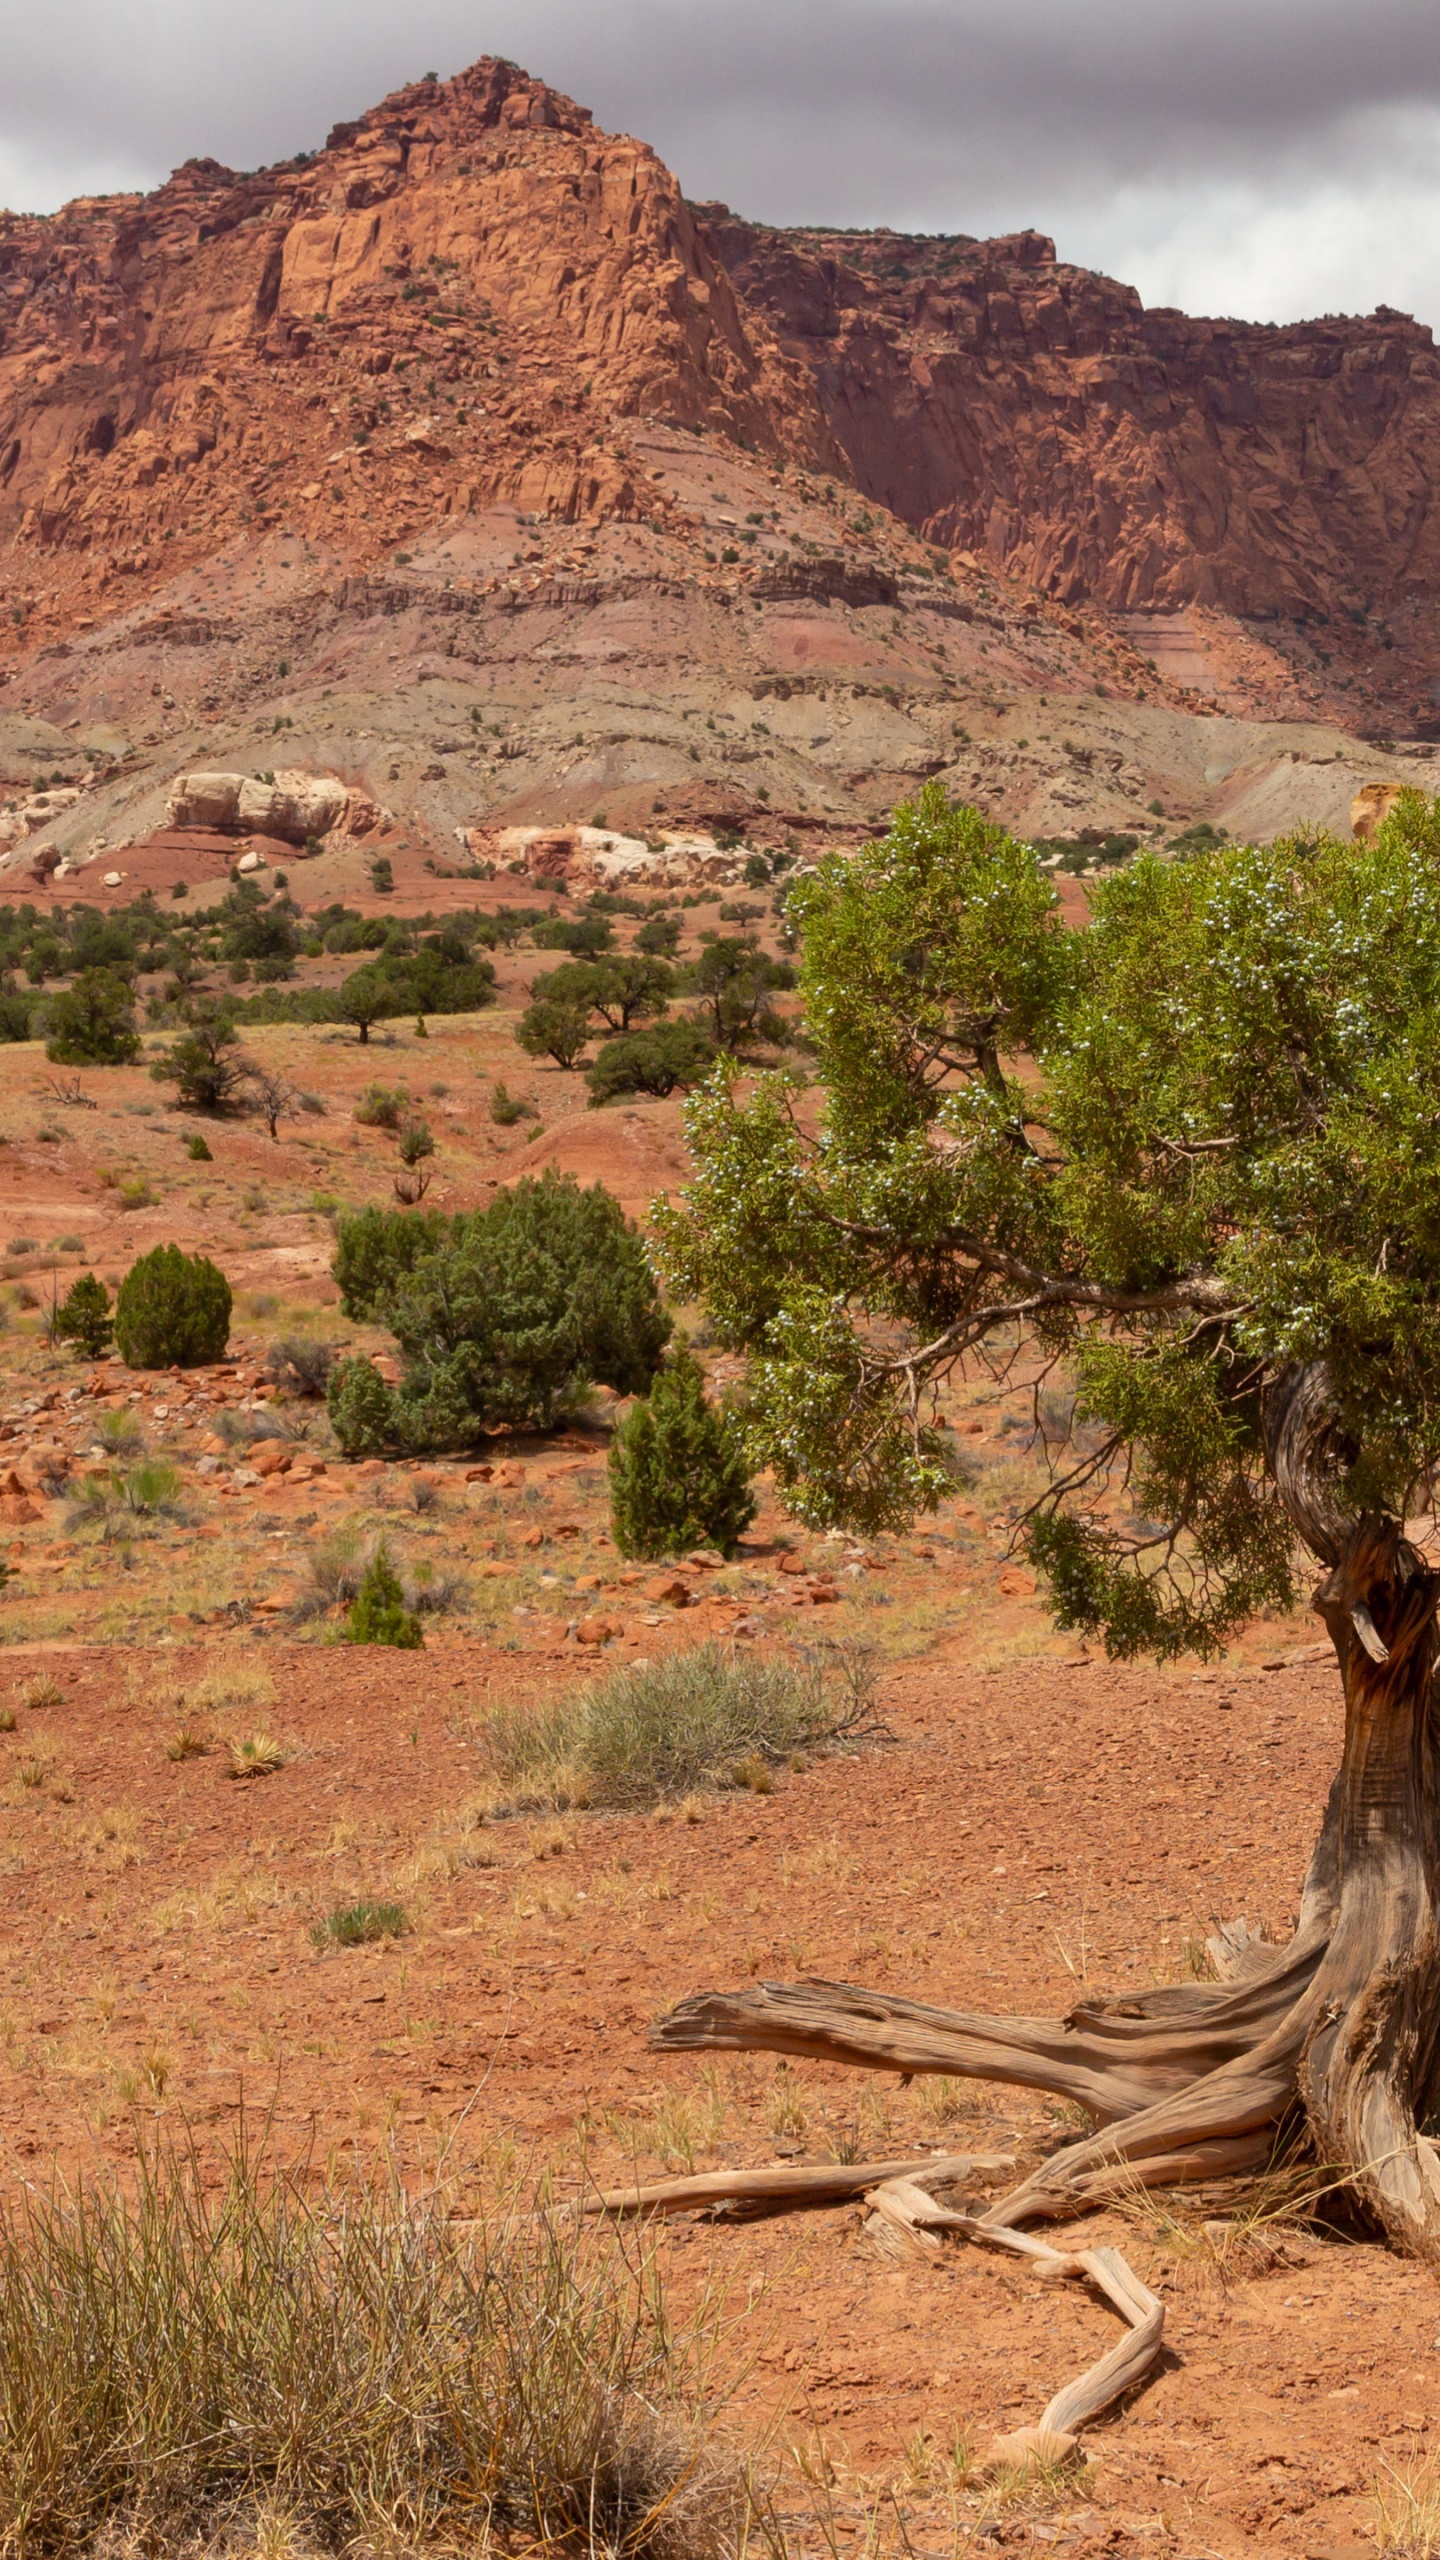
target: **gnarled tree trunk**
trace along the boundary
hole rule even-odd
[[[1393,1519],[1343,1516],[1330,1489],[1346,1454],[1333,1421],[1322,1368],[1296,1371],[1272,1392],[1265,1421],[1275,1490],[1300,1535],[1329,1570],[1314,1599],[1334,1641],[1346,1698],[1344,1750],[1288,1946],[1246,1953],[1233,1980],[1084,2003],[1053,2021],[951,2013],[825,1981],[697,1995],[660,2021],[651,2040],[663,2050],[765,2049],[882,2070],[1003,2080],[1078,2101],[1097,2120],[1096,2132],[1064,2148],[982,2217],[993,2227],[1070,2216],[1122,2190],[1205,2180],[1262,2166],[1282,2124],[1302,2113],[1318,2160],[1349,2184],[1366,2213],[1403,2249],[1440,2260],[1440,2151],[1424,2131],[1440,2078],[1440,1831],[1432,1701],[1439,1582]]]

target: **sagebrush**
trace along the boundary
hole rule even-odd
[[[620,1667],[589,1689],[537,1705],[498,1701],[482,1717],[480,1736],[496,1775],[524,1799],[610,1806],[640,1805],[699,1787],[751,1785],[753,1770],[863,1732],[871,1723],[868,1686],[847,1692],[820,1661],[795,1661],[708,1642],[655,1663]]]

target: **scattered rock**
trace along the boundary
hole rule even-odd
[[[647,1585],[644,1596],[651,1604],[669,1604],[679,1608],[689,1605],[692,1595],[690,1585],[678,1572],[659,1576]]]

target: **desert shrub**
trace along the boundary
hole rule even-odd
[[[309,1340],[302,1336],[286,1336],[272,1344],[267,1360],[267,1374],[273,1383],[287,1393],[305,1398],[323,1397],[336,1359],[336,1347],[329,1342]]]
[[[124,978],[111,968],[82,968],[69,988],[48,1000],[46,1011],[49,1033],[46,1054],[52,1061],[70,1065],[128,1064],[139,1055],[141,1044],[136,1028],[133,990]]]
[[[342,1312],[354,1321],[369,1321],[380,1315],[397,1285],[421,1260],[436,1251],[448,1227],[453,1238],[463,1230],[463,1220],[448,1221],[441,1211],[404,1212],[383,1210],[372,1205],[339,1220],[332,1272],[340,1288]]]
[[[310,1548],[308,1558],[311,1591],[299,1605],[297,1614],[308,1617],[336,1604],[348,1605],[356,1596],[374,1550],[356,1522],[344,1522]]]
[[[212,1152],[201,1132],[194,1132],[188,1140],[186,1147],[187,1156],[192,1160],[200,1162],[209,1162],[213,1160]]]
[[[661,1371],[646,1397],[637,1400],[612,1439],[609,1462],[612,1531],[619,1551],[629,1557],[658,1558],[703,1545],[729,1553],[757,1512],[739,1430],[733,1419],[706,1398],[702,1369],[692,1354],[682,1349]]]
[[[404,1934],[410,1924],[403,1907],[395,1903],[366,1898],[346,1906],[339,1906],[314,1923],[310,1933],[312,1942],[319,1950],[370,1943]]]
[[[715,1047],[699,1024],[680,1019],[607,1040],[586,1073],[592,1108],[637,1092],[663,1099],[679,1087],[688,1089],[703,1079],[715,1063]]]
[[[118,1455],[131,1453],[139,1449],[143,1441],[143,1428],[139,1417],[128,1408],[122,1407],[113,1411],[104,1411],[98,1416],[94,1427],[97,1440],[108,1453]]]
[[[107,1540],[133,1537],[138,1523],[181,1516],[182,1482],[177,1470],[163,1459],[142,1459],[125,1470],[111,1470],[81,1478],[70,1487],[71,1502],[66,1525],[71,1530],[93,1529]]]
[[[771,990],[793,988],[796,976],[790,964],[769,959],[748,936],[718,937],[707,945],[687,974],[688,983],[709,1015],[717,1044],[733,1048],[754,1039],[782,1042],[788,1033],[783,1019],[775,1014],[768,1001]]]
[[[392,1411],[399,1444],[411,1448],[463,1447],[497,1423],[547,1429],[592,1379],[629,1394],[649,1386],[670,1331],[639,1235],[611,1194],[598,1185],[582,1190],[571,1177],[549,1173],[500,1192],[485,1210],[453,1223],[432,1252],[399,1281],[378,1309],[397,1335],[408,1365]]]
[[[527,1116],[534,1116],[534,1105],[510,1094],[503,1080],[497,1079],[492,1089],[489,1106],[489,1117],[494,1124],[504,1127],[514,1126]]]
[[[395,1445],[398,1429],[394,1394],[368,1356],[358,1355],[335,1365],[326,1388],[327,1411],[332,1428],[344,1454],[351,1457],[376,1456]]]
[[[403,1089],[371,1083],[355,1107],[353,1117],[360,1125],[379,1127],[393,1131],[398,1129],[408,1101]]]
[[[192,1108],[218,1112],[236,1103],[251,1079],[252,1063],[240,1049],[232,1012],[198,1000],[185,1007],[186,1030],[150,1070],[154,1080],[174,1083],[177,1102]]]
[[[549,1056],[565,1071],[573,1070],[584,1052],[592,1033],[588,1006],[549,999],[538,999],[524,1009],[513,1035],[526,1054],[536,1058]]]
[[[634,952],[609,954],[595,961],[571,961],[535,980],[530,991],[535,999],[581,1010],[597,1017],[608,1031],[626,1034],[644,1017],[664,1014],[675,985],[674,972],[658,955]]]
[[[276,1738],[262,1731],[230,1739],[227,1744],[228,1762],[227,1774],[233,1780],[247,1780],[277,1773],[285,1765],[286,1755],[283,1747]]]
[[[166,1460],[152,1459],[143,1460],[127,1471],[121,1482],[120,1491],[125,1507],[135,1515],[163,1514],[174,1515],[177,1510],[181,1489],[181,1479],[175,1467]]]
[[[831,1739],[846,1722],[819,1667],[707,1643],[652,1664],[620,1667],[589,1690],[533,1708],[513,1700],[494,1703],[482,1723],[480,1737],[496,1776],[540,1800],[567,1793],[571,1800],[619,1807],[638,1805],[700,1786],[744,1785],[746,1763],[772,1764]]]
[[[220,1359],[227,1345],[232,1305],[232,1290],[220,1269],[203,1255],[188,1256],[174,1244],[157,1247],[132,1265],[117,1293],[114,1322],[117,1346],[129,1367],[146,1369],[203,1365]]]
[[[411,1650],[422,1646],[424,1639],[418,1616],[406,1610],[401,1584],[382,1541],[364,1575],[346,1622],[345,1641],[358,1645],[382,1645]]]
[[[82,1357],[101,1358],[109,1351],[113,1333],[109,1294],[103,1283],[93,1273],[87,1272],[77,1278],[56,1312],[52,1328],[55,1339],[70,1341]]]
[[[644,2560],[711,2560],[760,2540],[743,2471],[713,2444],[702,2378],[713,2368],[716,2323],[680,2335],[665,2312],[652,2253],[513,2190],[476,2219],[453,2220],[449,2188],[415,2202],[397,2178],[307,2186],[308,2160],[288,2175],[240,2143],[220,2179],[183,2137],[168,2149],[146,2142],[124,2176],[20,2186],[0,2223],[0,2327],[8,2386],[0,2412],[0,2535],[19,2560],[143,2542],[155,2551],[239,2540],[246,2511],[287,2521],[263,2548],[327,2551],[386,2545],[625,2553]]]
[[[435,1139],[429,1126],[422,1118],[407,1119],[399,1131],[398,1151],[401,1161],[411,1169],[435,1153]]]
[[[544,915],[534,922],[532,929],[533,940],[538,949],[562,950],[580,958],[593,958],[613,944],[613,926],[605,915],[593,911],[572,919],[554,915]]]

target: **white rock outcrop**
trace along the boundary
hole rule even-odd
[[[577,885],[648,893],[668,889],[686,889],[708,884],[728,886],[743,880],[746,851],[722,850],[708,834],[672,834],[650,841],[592,827],[544,828],[531,826],[506,828],[494,833],[481,829],[456,830],[468,850],[477,857],[486,855],[537,880],[564,879]]]
[[[172,788],[166,808],[166,826],[173,829],[201,829],[229,834],[259,833],[298,846],[325,837],[344,824],[352,795],[338,777],[287,770],[277,771],[272,782],[239,773],[199,772],[179,776]]]

